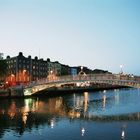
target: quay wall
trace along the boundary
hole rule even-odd
[[[0,92],[0,98],[6,98],[19,97],[24,97],[23,88],[22,86],[18,86],[16,87],[11,87],[7,89],[1,89]]]

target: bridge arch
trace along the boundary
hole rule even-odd
[[[29,94],[27,93],[33,94],[37,92],[49,89],[53,87],[58,87],[62,85],[75,83],[89,83],[87,82],[91,83],[106,84],[122,86],[132,87],[136,88],[140,88],[140,78],[138,77],[132,77],[127,75],[111,74],[89,74],[85,75],[81,75],[71,76],[72,75],[64,76],[60,76],[55,79],[51,79],[45,78],[47,79],[41,79],[36,82],[36,83],[25,88],[24,89],[25,94]]]

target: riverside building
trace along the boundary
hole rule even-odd
[[[21,51],[18,55],[19,56],[13,57],[7,56],[6,60],[7,62],[7,74],[6,81],[11,84],[23,83],[27,83],[31,81],[35,81],[39,79],[46,78],[50,72],[51,70],[55,75],[60,76],[61,74],[61,65],[58,61],[54,62],[51,62],[50,59],[45,60],[41,59],[38,59],[38,57],[32,58],[30,57],[32,56],[25,57]]]
[[[40,60],[37,56],[33,58],[29,55],[28,57],[25,57],[22,52],[19,52],[18,56],[13,57],[7,56],[7,58],[5,59],[7,63],[7,71],[6,80],[9,85],[14,85],[18,84],[23,83],[25,84],[29,82],[38,80],[43,78],[47,78],[49,74],[50,75],[56,76],[71,75],[76,75],[81,71],[80,66],[78,67],[70,67],[67,65],[62,64],[57,61],[53,62],[51,62],[49,58],[45,60],[41,59]],[[91,73],[92,73],[92,70],[88,69],[87,67],[83,67],[83,69],[86,74]]]

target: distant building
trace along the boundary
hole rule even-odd
[[[52,62],[51,63],[50,59],[47,59],[47,71],[48,75],[51,73],[55,74],[57,76],[61,76],[61,65],[58,61]]]
[[[57,76],[61,76],[61,65],[58,61],[54,61],[56,62],[53,62],[53,70],[52,70],[55,75]]]
[[[31,81],[37,80],[38,79],[47,77],[47,61],[45,61],[42,59],[38,59],[38,57],[36,57],[33,59],[32,60],[31,56],[25,57],[21,51],[18,56],[14,57],[7,56],[6,60],[8,65],[7,72],[8,70],[7,77],[7,81],[16,82],[26,82],[24,83]]]
[[[63,76],[67,75],[71,75],[71,68],[67,65],[61,64],[61,75]]]
[[[71,75],[74,76],[78,74],[78,70],[77,67],[71,67]]]
[[[47,62],[47,74],[49,75],[53,70],[53,61],[52,63],[48,57]]]
[[[92,70],[86,67],[76,66],[75,67],[71,67],[71,75],[77,75],[82,71],[86,74],[92,74]],[[82,68],[82,69],[81,70],[81,68]]]
[[[31,59],[30,68],[30,74],[31,80],[34,80],[32,81],[37,80],[42,78],[46,78],[48,74],[47,71],[47,61],[46,61],[42,59],[38,59],[38,57],[33,58],[35,59]]]
[[[6,81],[13,83],[26,83],[30,81],[33,81],[44,78],[47,78],[48,75],[52,73],[57,76],[66,75],[70,75],[70,67],[67,65],[60,64],[58,61],[52,62],[51,62],[49,58],[47,60],[39,59],[38,59],[37,55],[35,58],[31,58],[31,56],[25,57],[21,51],[18,55],[19,56],[13,57],[7,56],[6,60],[7,64],[7,74]]]
[[[40,59],[39,60],[37,56],[34,58],[30,57],[32,56],[25,57],[22,52],[19,52],[18,56],[13,57],[7,56],[6,60],[5,58],[7,65],[7,72],[6,81],[12,84],[15,83],[26,83],[31,81],[35,81],[39,79],[46,78],[51,75],[57,76],[74,75],[72,76],[77,75],[82,72],[85,74],[100,73],[108,73],[108,71],[98,70],[97,69],[95,70],[94,71],[86,67],[82,67],[78,66],[74,67],[71,67],[67,65],[62,64],[57,61],[53,62],[51,62],[49,58],[46,60]],[[3,55],[4,54],[0,53],[0,59],[3,59]]]

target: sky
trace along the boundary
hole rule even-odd
[[[67,64],[70,66],[86,66],[92,69],[101,69],[110,71],[114,73],[120,73],[120,65],[123,65],[123,73],[140,75],[140,28],[140,0],[0,0],[0,52],[4,53],[4,56],[10,55],[12,57],[17,56],[19,52],[23,52],[23,54],[26,58],[30,54],[33,58],[36,56],[45,60],[49,58],[53,61],[58,61],[63,64]]]

